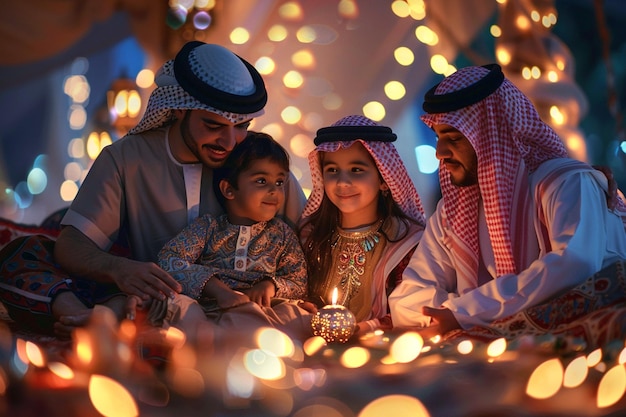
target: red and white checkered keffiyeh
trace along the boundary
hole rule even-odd
[[[421,225],[425,225],[424,211],[417,191],[395,146],[390,142],[381,142],[368,140],[356,139],[357,140],[328,142],[322,143],[309,153],[308,159],[313,184],[313,188],[303,212],[303,217],[307,217],[319,209],[324,193],[323,179],[320,162],[319,152],[334,152],[343,148],[347,148],[358,141],[366,148],[374,160],[379,171],[384,181],[389,187],[392,197],[406,215],[414,219]],[[380,126],[379,124],[363,116],[357,115],[353,115],[342,118],[331,126]]]
[[[458,187],[451,184],[449,170],[440,162],[439,177],[448,222],[458,240],[452,247],[462,265],[460,278],[476,283],[477,277],[479,249],[478,236],[478,214],[479,200],[482,196],[488,230],[494,252],[497,274],[519,273],[520,259],[524,250],[524,242],[512,242],[513,228],[531,220],[529,215],[518,207],[527,207],[532,196],[528,188],[527,176],[546,160],[568,156],[563,142],[551,128],[541,120],[534,107],[526,96],[508,80],[504,80],[496,91],[479,102],[451,112],[422,115],[422,120],[431,128],[437,124],[447,124],[457,129],[469,140],[476,152],[478,165],[478,185],[467,187]],[[461,69],[443,80],[435,90],[435,94],[445,94],[470,86],[487,74],[489,70],[482,67],[468,67]]]

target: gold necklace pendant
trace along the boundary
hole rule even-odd
[[[338,249],[337,258],[338,262],[337,267],[337,274],[339,278],[339,284],[343,290],[343,304],[347,303],[358,291],[361,285],[361,277],[365,272],[365,265],[367,258],[366,253],[371,251],[380,241],[380,237],[379,230],[384,220],[379,220],[365,230],[348,231],[338,228],[337,233],[337,238],[333,245],[333,249]]]

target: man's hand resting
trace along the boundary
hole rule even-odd
[[[437,308],[425,306],[422,309],[422,313],[426,316],[430,316],[432,319],[432,324],[426,328],[437,333],[442,336],[450,331],[461,328],[452,311],[445,307]]]

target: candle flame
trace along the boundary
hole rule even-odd
[[[332,305],[336,305],[337,304],[338,294],[338,290],[336,286],[333,290],[332,297]]]

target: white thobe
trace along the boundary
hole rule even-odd
[[[577,172],[564,174],[551,184],[534,204],[532,213],[528,213],[528,226],[540,237],[541,227],[537,214],[537,204],[543,214],[551,248],[541,248],[540,239],[530,239],[526,253],[531,255],[519,269],[520,273],[495,277],[494,257],[488,239],[483,215],[479,215],[481,260],[484,265],[477,280],[479,285],[456,279],[455,260],[447,243],[453,230],[444,228],[445,216],[443,201],[439,202],[436,211],[430,219],[421,241],[403,275],[403,280],[390,296],[389,301],[394,326],[428,326],[431,317],[421,314],[421,306],[446,307],[452,311],[459,324],[465,329],[475,326],[488,326],[490,322],[503,318],[538,304],[575,286],[603,268],[620,259],[626,259],[626,234],[622,220],[618,213],[608,209],[606,199],[607,181],[601,172]],[[559,166],[561,159],[544,162],[529,178],[531,190],[550,172]]]

